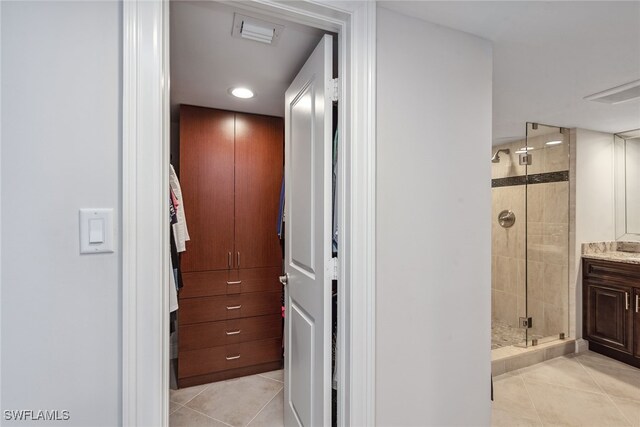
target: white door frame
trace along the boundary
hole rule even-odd
[[[168,426],[169,348],[168,324],[169,236],[167,200],[169,151],[169,6],[167,0],[124,0],[123,7],[123,160],[122,170],[123,200],[122,271],[123,293],[123,379],[122,422],[124,426]],[[237,6],[339,33],[340,116],[338,214],[340,245],[339,274],[339,355],[339,425],[370,426],[375,424],[375,157],[375,43],[376,5],[374,1],[338,1],[324,0],[292,2],[273,0],[227,2]]]

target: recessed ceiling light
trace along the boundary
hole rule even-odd
[[[243,87],[235,87],[237,88],[233,88],[229,89],[229,91],[233,96],[244,99],[253,98],[254,96],[254,92],[247,88]]]
[[[546,142],[546,145],[556,145],[561,144],[564,142],[561,140],[554,140]]]

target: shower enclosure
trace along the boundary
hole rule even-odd
[[[567,338],[569,329],[568,316],[569,281],[568,276],[569,256],[569,130],[535,123],[527,123],[525,139],[493,147],[492,158],[492,349],[508,346],[530,346],[551,340]]]

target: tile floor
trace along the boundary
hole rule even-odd
[[[561,357],[494,377],[494,401],[492,407],[492,426],[591,426],[595,427],[622,426],[640,427],[640,370],[593,352],[585,352]],[[170,427],[180,427],[267,426],[272,427],[283,426],[283,370],[177,390],[170,390]]]
[[[494,378],[494,402],[492,406],[492,426],[595,426],[599,427],[614,426],[629,426],[640,427],[640,370],[593,352],[585,352],[578,355],[574,354],[557,358],[525,368],[507,373]]]
[[[236,427],[245,426],[256,427],[265,426],[274,427],[283,426],[283,369],[266,373],[176,390],[170,390],[170,427],[218,427],[229,426]]]

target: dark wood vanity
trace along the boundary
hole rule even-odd
[[[600,259],[583,258],[583,336],[589,343],[589,349],[640,368],[640,264],[619,262]]]

